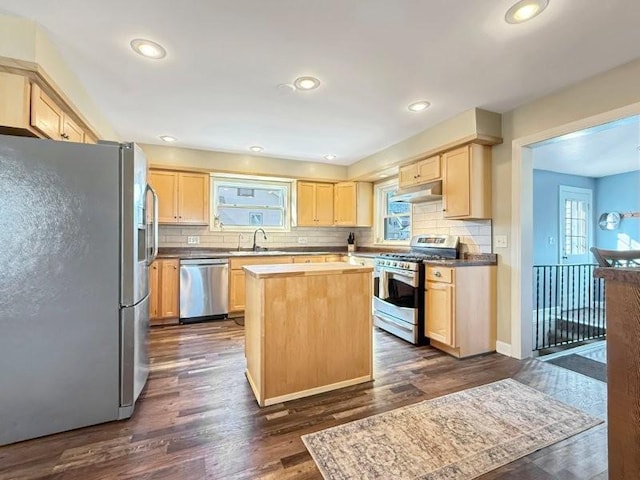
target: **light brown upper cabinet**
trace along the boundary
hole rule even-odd
[[[399,173],[399,187],[404,188],[431,182],[441,178],[441,159],[439,155],[437,155],[415,163],[401,167]]]
[[[445,218],[470,219],[486,219],[491,218],[491,147],[475,144],[470,144],[442,154],[443,166],[443,213]]]
[[[84,142],[85,132],[59,105],[36,84],[31,84],[31,109],[30,122],[32,127],[51,139],[82,143]]]
[[[373,187],[372,183],[366,182],[341,182],[334,185],[334,225],[339,226],[357,226],[368,227],[372,225],[373,219]]]
[[[333,225],[334,215],[334,185],[326,183],[305,182],[301,181],[297,183],[297,226],[329,226]]]
[[[48,86],[19,73],[0,72],[0,132],[5,134],[34,136],[73,142],[97,143],[97,138],[87,125],[82,123],[82,117],[64,102],[59,91],[52,87]]]
[[[150,169],[149,174],[149,182],[158,195],[159,224],[175,224],[208,225],[209,221],[209,175],[204,173],[182,172],[167,170]]]
[[[63,119],[64,115],[62,109],[38,86],[34,84],[31,88],[31,126],[38,130],[51,139],[64,139],[61,135],[63,131]]]

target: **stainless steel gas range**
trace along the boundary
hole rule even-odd
[[[448,235],[425,235],[412,236],[410,253],[384,253],[375,258],[374,308],[373,306],[374,325],[407,341],[417,345],[424,343],[424,317],[425,313],[424,294],[425,269],[423,261],[438,259],[455,259],[459,257],[459,237]]]

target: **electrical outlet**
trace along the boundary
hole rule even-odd
[[[494,240],[494,247],[497,248],[508,248],[508,239],[507,235],[495,235]]]
[[[298,237],[298,244],[304,245],[308,244],[308,240],[307,237]]]
[[[187,244],[193,244],[191,245],[199,244],[199,236],[187,236]]]
[[[555,245],[555,238],[552,236],[548,236],[548,245],[553,246],[551,245]]]

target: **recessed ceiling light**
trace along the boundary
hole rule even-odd
[[[336,155],[332,154],[326,154],[328,155],[324,155],[324,159],[331,161],[335,159],[336,157]]]
[[[426,109],[431,105],[430,102],[426,101],[420,101],[412,103],[408,107],[408,109],[413,112],[418,112],[422,111]]]
[[[175,137],[167,135],[163,135],[159,137],[159,138],[165,142],[172,143],[172,142],[176,142],[177,140]]]
[[[540,14],[548,5],[548,0],[520,0],[507,11],[505,15],[505,22],[512,24],[518,24],[529,20]]]
[[[145,57],[152,59],[163,59],[166,55],[166,50],[159,44],[155,42],[149,40],[143,39],[133,39],[130,44],[132,49],[137,53]]]
[[[309,76],[298,77],[294,82],[295,89],[302,90],[312,90],[316,88],[320,85],[320,81],[317,78]]]
[[[250,150],[253,152],[259,152],[263,151],[263,147],[259,146],[255,145],[257,146],[250,146],[249,149]]]
[[[389,176],[390,175],[382,173],[377,175],[379,178],[385,178]]]

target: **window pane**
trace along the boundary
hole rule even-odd
[[[284,211],[281,209],[272,209],[249,207],[251,208],[233,207],[226,207],[218,206],[218,214],[223,226],[253,226],[282,227],[284,224]]]
[[[386,215],[391,215],[406,214],[410,212],[411,207],[411,203],[401,202],[391,202],[389,199],[396,194],[396,190],[386,191],[386,204],[387,206],[386,211]]]
[[[258,187],[254,187],[249,184],[245,185],[240,184],[232,186],[221,186],[217,189],[218,203],[221,205],[246,205],[265,206],[282,207],[284,204],[284,194],[283,189],[279,188]]]
[[[408,240],[410,236],[410,216],[385,217],[384,222],[384,240]]]

